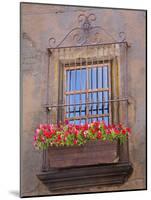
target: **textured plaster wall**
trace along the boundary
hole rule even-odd
[[[97,18],[95,23],[105,28],[116,38],[119,32],[123,31],[126,32],[127,40],[131,46],[128,51],[128,83],[130,102],[128,110],[129,110],[129,124],[132,128],[132,135],[129,142],[130,155],[130,159],[133,164],[134,170],[133,174],[126,183],[120,186],[96,187],[78,189],[74,190],[62,191],[65,193],[74,192],[103,191],[137,189],[141,189],[145,188],[145,161],[145,138],[146,124],[145,113],[145,72],[146,68],[145,63],[145,11],[104,9],[94,8],[76,7],[29,4],[21,4],[21,79],[22,77],[21,85],[22,97],[21,102],[22,106],[21,115],[22,119],[21,124],[21,192],[22,196],[53,194],[37,179],[36,174],[41,170],[42,156],[41,152],[34,150],[32,143],[34,131],[36,127],[39,123],[46,122],[46,113],[43,105],[47,103],[47,69],[49,62],[49,56],[47,51],[48,45],[48,38],[55,36],[58,42],[62,39],[61,38],[73,28],[79,25],[77,21],[78,15],[82,13],[95,13]],[[54,68],[54,72],[50,71],[50,77],[57,79],[57,72]]]

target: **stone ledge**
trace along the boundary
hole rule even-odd
[[[133,170],[132,165],[132,164],[127,162],[125,163],[105,164],[106,165],[100,164],[102,165],[94,165],[78,167],[72,167],[53,169],[50,170],[45,172],[40,172],[37,176],[48,188],[51,191],[65,189],[71,189],[84,187],[95,186],[101,186],[119,184],[123,184],[128,178],[131,174]]]

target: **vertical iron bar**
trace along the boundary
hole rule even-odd
[[[128,61],[127,58],[128,60],[127,51],[128,50],[126,45],[124,44],[121,45],[124,46],[125,56],[125,96],[128,97]],[[125,148],[127,152],[126,153],[127,161],[129,161],[129,146],[128,139],[125,145],[126,147]],[[126,103],[126,126],[128,126],[128,101],[124,102]]]
[[[93,78],[92,71],[93,73],[93,68],[91,68],[91,89],[93,89]],[[93,104],[93,93],[91,91],[91,101]],[[93,114],[93,106],[95,105],[91,104],[91,114]],[[93,120],[93,118],[91,118],[91,123]]]
[[[92,68],[89,69],[89,70],[91,73],[91,79],[90,77],[91,83],[91,89],[93,89],[93,81],[92,83],[93,79],[92,73],[93,67],[93,58],[92,60]],[[91,116],[93,113],[93,105],[94,107],[93,102],[94,102],[93,97],[93,93],[91,91],[91,104],[92,102],[91,107]],[[93,118],[90,119],[92,123],[93,119]],[[90,96],[90,95],[89,94],[89,96]]]
[[[86,91],[87,89],[86,94],[86,102],[88,102],[88,68],[87,63],[88,65],[88,47],[86,47]],[[89,115],[88,111],[89,113],[88,108],[88,104],[86,104],[86,113],[87,119],[86,117],[86,122],[88,122],[88,113]]]
[[[75,76],[74,89],[76,92],[76,83],[77,73],[76,64],[77,66],[76,61],[76,57],[74,58],[73,56],[73,52],[72,55],[72,60],[73,58],[75,63]],[[76,94],[74,94],[74,117],[76,117],[76,105],[75,107],[76,101]],[[74,123],[75,125],[75,121],[74,119]],[[75,49],[74,50],[75,52]],[[75,54],[74,53],[74,55],[75,55]]]
[[[47,86],[46,90],[47,94],[46,92],[46,103],[48,106],[49,102],[49,71],[50,73],[49,68],[50,62],[50,58],[52,51],[51,54],[48,50],[48,59],[47,74],[47,84],[46,88]],[[42,155],[42,171],[47,171],[49,167],[48,164],[48,150],[43,150]],[[46,114],[46,118],[47,124],[50,123],[50,112],[47,112]]]
[[[104,88],[104,82],[103,84],[104,79],[103,75],[104,67],[104,45],[103,48],[103,60],[102,73],[102,88]],[[102,90],[102,114],[104,114],[104,92]],[[101,118],[104,120],[104,117]]]
[[[67,91],[67,87],[69,91],[69,74],[68,76],[67,71],[65,65],[66,61],[65,60],[65,47],[63,50],[63,64],[64,78],[63,76],[64,83],[63,88],[64,102],[66,104],[70,104],[68,103],[70,102],[66,103],[68,98],[67,99],[67,95],[64,95],[64,92]],[[63,119],[67,117],[67,113],[69,113],[68,109],[70,108],[67,106],[64,108],[64,114]]]
[[[98,61],[99,63],[98,58],[99,60],[98,55],[98,45],[97,47],[97,61],[96,74],[96,87],[98,90],[98,77],[99,79],[98,74]],[[99,113],[98,110],[99,106],[98,103],[99,99],[98,101],[99,96],[98,95],[98,91],[96,92],[97,96],[97,103],[96,107],[97,115]],[[98,121],[98,118],[97,119]]]
[[[80,69],[80,105],[82,102],[82,58],[79,57]],[[82,105],[79,106],[80,110],[80,125],[81,123],[81,113]],[[80,51],[81,53],[81,49],[80,47]]]
[[[128,63],[127,58],[127,46],[125,44],[122,44],[122,47],[124,45],[125,57],[125,63],[124,61],[125,65],[125,96],[128,97],[128,66],[127,61]],[[128,126],[128,102],[126,102],[127,106],[126,104],[126,114],[127,112],[126,119],[126,126]]]
[[[111,93],[112,91],[111,90],[112,86],[111,88],[112,80],[111,67],[112,67],[111,64],[112,57],[111,52],[113,51],[109,50],[108,55],[109,53],[109,60],[108,58],[109,62],[109,65],[107,67],[108,71],[107,69],[108,84],[109,91],[108,94],[108,99],[110,100],[111,98]],[[109,124],[109,122],[112,123],[112,115],[111,106],[112,106],[110,101],[108,103],[108,114],[109,112],[108,122]]]
[[[69,70],[69,91],[71,91],[71,70]],[[71,95],[69,93],[69,119],[71,115],[70,114],[70,97]],[[68,62],[69,68],[70,66],[70,56],[69,57]],[[68,51],[69,51],[68,55],[71,55],[70,54],[70,49],[69,47]]]
[[[118,65],[116,51],[116,44],[114,44],[114,54],[116,66],[116,98],[119,98],[119,80]],[[119,118],[120,120],[119,112],[120,104],[121,103],[117,102],[117,121],[119,124]]]
[[[57,62],[57,66],[57,70],[56,70],[58,74],[58,79],[57,77],[58,81],[57,79],[58,83],[58,93],[57,96],[58,94],[57,100],[58,98],[58,102],[60,105],[60,98],[59,93],[60,95],[59,91],[60,93],[60,77],[61,79],[60,74],[61,76],[59,66],[59,62]],[[60,112],[61,108],[57,107],[57,113],[56,111],[57,117],[56,115],[57,120],[56,120],[58,125],[60,118]],[[58,59],[57,61],[59,60],[60,56],[60,51],[62,50],[58,49],[58,57],[57,55]]]

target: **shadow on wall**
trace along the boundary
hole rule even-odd
[[[19,197],[19,191],[15,190],[10,191],[8,192],[14,196]]]

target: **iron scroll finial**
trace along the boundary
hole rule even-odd
[[[93,27],[92,22],[96,21],[96,15],[92,13],[88,14],[83,13],[79,15],[78,16],[78,23],[81,25],[78,27],[76,27],[70,30],[58,44],[57,41],[54,37],[50,37],[49,40],[49,48],[54,49],[52,48],[56,48],[65,47],[69,45],[67,44],[66,46],[66,42],[68,43],[68,39],[73,40],[69,42],[69,43],[73,45],[70,46],[79,46],[88,45],[97,44],[101,42],[101,44],[107,43],[118,42],[126,42],[126,35],[124,32],[120,32],[117,40],[112,36],[110,32],[105,29],[101,26],[94,26]]]

